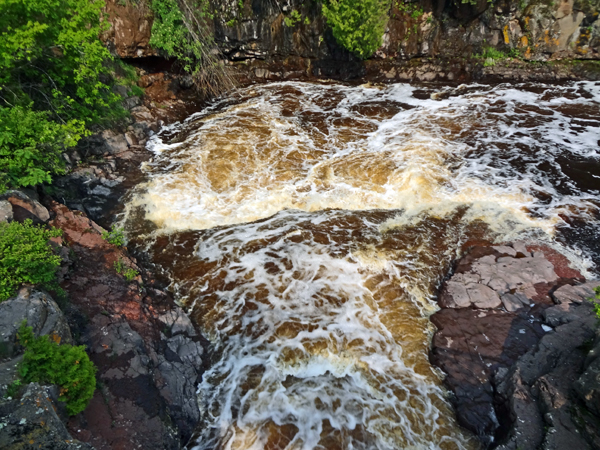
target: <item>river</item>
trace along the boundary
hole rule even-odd
[[[563,251],[582,272],[593,275],[600,257],[600,94],[600,83],[581,82],[558,86],[540,84],[476,85],[447,88],[450,97],[433,101],[429,95],[444,88],[396,84],[384,86],[288,82],[242,88],[182,122],[166,127],[148,143],[155,158],[143,167],[147,177],[128,197],[123,220],[128,234],[170,282],[171,291],[215,347],[212,365],[197,389],[202,418],[195,449],[285,450],[382,449],[478,449],[479,442],[456,424],[440,371],[429,365],[428,352],[434,328],[427,317],[437,310],[435,294],[455,258],[472,242],[540,239]]]

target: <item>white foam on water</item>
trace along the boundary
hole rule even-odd
[[[427,345],[404,356],[404,339],[382,322],[382,302],[377,292],[386,284],[370,285],[369,278],[383,273],[407,272],[406,261],[395,261],[394,252],[378,251],[381,266],[374,268],[364,262],[364,256],[348,250],[348,243],[322,244],[307,231],[312,225],[312,214],[288,210],[266,221],[216,231],[197,243],[197,255],[208,263],[218,263],[225,254],[231,262],[197,280],[198,289],[191,288],[193,303],[187,305],[190,311],[203,310],[203,295],[217,293],[218,301],[202,314],[211,315],[210,336],[222,357],[205,375],[198,389],[206,423],[197,448],[263,449],[273,437],[269,426],[291,424],[297,429],[285,449],[320,449],[324,423],[346,435],[342,440],[350,449],[445,448],[474,448],[472,442],[454,426],[437,374],[427,366]],[[418,291],[427,292],[427,299],[420,298],[432,310],[431,294],[433,282],[422,272],[413,288],[396,301],[410,303],[420,301],[412,295]],[[413,307],[416,316],[412,331],[425,343],[431,330],[426,316]],[[220,290],[209,289],[205,282],[224,270],[226,274]],[[333,229],[322,221],[337,222],[347,213],[333,211],[320,218],[323,229]],[[376,233],[376,226],[366,221],[362,223]],[[416,261],[408,271],[421,271]],[[257,238],[271,243],[256,246]],[[408,245],[407,251],[419,252]],[[355,438],[351,433],[360,429]],[[298,242],[300,234],[306,238]]]
[[[203,378],[198,391],[204,419],[197,449],[322,449],[330,445],[348,449],[471,449],[478,445],[456,425],[438,374],[427,362],[432,327],[427,318],[436,308],[433,295],[463,241],[477,234],[498,241],[536,237],[551,240],[556,228],[570,218],[597,220],[599,192],[582,189],[563,170],[560,159],[599,158],[600,119],[598,83],[578,83],[568,86],[470,86],[444,101],[418,100],[413,86],[398,84],[387,87],[356,87],[289,82],[240,90],[238,103],[216,105],[157,135],[149,144],[156,157],[146,167],[149,181],[138,188],[128,207],[128,214],[139,209],[157,226],[156,235],[203,229],[194,254],[206,270],[195,279],[173,278],[173,289],[213,342],[220,357]],[[577,122],[569,108],[589,108],[589,120]],[[570,260],[584,270],[590,265],[573,249]],[[181,133],[174,144],[162,137]]]
[[[556,156],[566,153],[586,157],[598,157],[598,125],[588,126],[574,135],[565,132],[572,119],[551,108],[555,104],[591,103],[598,100],[557,98],[542,100],[543,95],[507,87],[466,94],[441,101],[414,99],[413,88],[407,85],[396,85],[386,89],[313,85],[298,83],[279,83],[255,89],[259,94],[246,102],[201,118],[202,125],[190,134],[185,143],[163,144],[158,136],[150,143],[159,163],[157,170],[150,170],[149,181],[135,201],[146,209],[147,218],[166,230],[203,229],[261,219],[287,208],[315,211],[331,208],[356,210],[414,208],[447,211],[449,204],[479,204],[483,219],[495,225],[500,210],[508,211],[527,227],[533,223],[528,214],[533,210],[538,212],[535,223],[550,233],[561,220],[561,214],[595,212],[599,207],[580,193],[559,194],[541,165],[546,164],[556,169]],[[374,101],[408,105],[416,108],[400,111],[391,118],[367,117],[351,109]],[[536,198],[536,192],[544,192],[553,199],[549,205],[541,205]],[[458,130],[471,130],[474,142],[461,141]],[[319,104],[328,94],[340,97],[335,105]],[[276,90],[290,87],[296,96],[291,99]],[[527,116],[539,121],[533,129],[526,124]],[[310,121],[310,114],[323,118],[316,125]],[[534,111],[514,111],[531,105],[538,109]],[[514,159],[525,159],[526,166],[513,164]],[[489,113],[501,104],[503,113]],[[522,156],[524,146],[531,152]]]

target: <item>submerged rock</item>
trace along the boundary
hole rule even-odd
[[[508,449],[528,449],[593,448],[597,438],[593,426],[586,426],[598,419],[579,412],[582,405],[574,394],[575,387],[591,412],[597,412],[591,406],[600,399],[600,383],[595,378],[600,369],[600,359],[588,361],[586,374],[581,375],[586,354],[582,346],[595,336],[596,320],[591,303],[586,301],[600,282],[580,283],[584,280],[579,272],[569,267],[567,258],[547,246],[516,243],[510,245],[473,247],[457,264],[455,272],[442,288],[439,302],[442,309],[430,318],[438,329],[433,338],[431,361],[447,374],[445,382],[453,393],[459,423],[479,436],[486,446]]]

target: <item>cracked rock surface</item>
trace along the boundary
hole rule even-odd
[[[430,360],[446,373],[446,384],[454,394],[453,400],[459,423],[479,436],[486,447],[507,450],[561,449],[568,448],[589,449],[600,448],[598,409],[600,394],[600,338],[596,338],[594,349],[588,354],[588,346],[596,336],[597,320],[589,300],[600,281],[586,281],[579,272],[570,267],[567,258],[551,248],[543,245],[516,242],[503,245],[474,246],[457,262],[454,274],[442,286],[439,298],[441,310],[430,318],[439,330],[434,335]]]

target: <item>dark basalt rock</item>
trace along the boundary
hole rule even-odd
[[[100,449],[139,448],[160,450],[181,448],[188,440],[199,418],[199,409],[196,402],[196,386],[204,369],[205,343],[195,330],[187,317],[167,294],[153,287],[153,281],[122,248],[118,248],[101,238],[101,228],[79,211],[71,211],[65,206],[46,198],[45,202],[53,217],[50,224],[60,228],[76,259],[68,278],[62,284],[71,301],[68,317],[81,342],[87,345],[90,358],[98,368],[99,387],[86,410],[81,414],[69,420],[68,427],[73,436]],[[112,267],[116,260],[143,273],[129,282]]]
[[[0,448],[8,450],[33,449],[50,450],[94,450],[93,446],[80,442],[72,437],[55,411],[56,405],[51,399],[51,394],[48,387],[41,386],[36,383],[32,383],[27,386],[25,393],[18,399],[0,402]]]
[[[454,394],[454,402],[459,423],[479,436],[486,446],[507,449],[525,449],[596,448],[595,416],[584,411],[598,412],[594,406],[600,397],[600,381],[594,379],[600,370],[600,359],[588,357],[586,372],[582,375],[586,354],[584,344],[594,337],[597,320],[588,301],[599,282],[580,283],[585,280],[579,272],[569,267],[567,258],[549,247],[542,245],[528,245],[518,242],[506,245],[473,247],[457,262],[455,272],[443,285],[438,299],[442,309],[430,318],[439,330],[434,335],[430,360],[447,374],[445,382]],[[575,394],[576,389],[584,403]],[[596,352],[600,354],[600,341]]]

